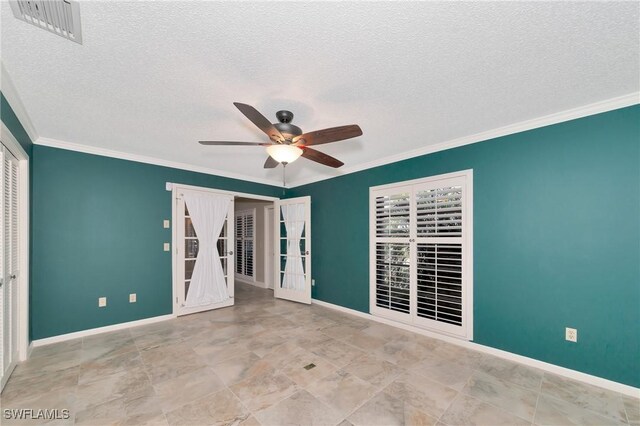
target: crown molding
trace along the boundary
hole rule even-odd
[[[154,165],[189,171],[229,178],[279,187],[282,187],[281,183],[277,181],[255,177],[247,175],[232,173],[225,171],[183,163],[166,160],[108,149],[79,144],[50,138],[39,137],[33,144],[101,156],[125,160]]]
[[[486,131],[434,144],[364,163],[341,169],[339,175],[331,176],[315,177],[293,181],[286,188],[293,188],[321,181],[335,178],[368,169],[436,152],[485,141],[508,135],[522,132],[555,124],[635,105],[640,103],[640,92],[634,92],[629,94],[594,103],[568,110]]]
[[[0,89],[10,105],[27,134],[31,140],[33,142],[39,138],[38,134],[21,100],[11,78],[8,73],[2,61],[0,59]]]
[[[286,188],[293,188],[338,177],[376,167],[432,153],[480,142],[576,119],[635,105],[640,103],[640,91],[626,95],[568,110],[490,130],[438,143],[349,167],[340,170],[340,174],[332,176],[319,176],[293,181],[286,185]],[[185,170],[269,185],[278,187],[282,187],[281,182],[199,166],[113,150],[74,143],[48,138],[39,137],[33,140],[34,144],[97,155]],[[3,66],[3,79],[6,72]]]

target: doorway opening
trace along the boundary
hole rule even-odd
[[[257,288],[272,289],[274,297],[307,304],[311,304],[311,263],[310,196],[284,199],[167,182],[167,190],[173,191],[172,224],[173,314],[179,316],[235,305],[234,294],[236,280]]]
[[[274,205],[273,201],[242,197],[235,197],[234,201],[235,215],[235,262],[234,269],[236,281],[256,286],[262,288],[273,289],[274,247],[274,221],[273,217]]]

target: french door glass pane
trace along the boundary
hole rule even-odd
[[[185,259],[184,263],[185,275],[185,285],[184,287],[185,291],[184,298],[186,299],[189,290],[191,277],[195,266],[198,249],[198,241],[196,233],[189,215],[189,211],[185,203],[184,235],[185,237]]]
[[[195,259],[193,260],[185,260],[185,280],[190,280],[192,276],[194,267],[196,262]]]
[[[227,254],[227,242],[226,238],[219,238],[218,242],[217,243],[217,249],[220,256],[226,256]]]
[[[197,257],[198,251],[198,239],[185,239],[185,258],[188,259],[194,259]]]
[[[196,237],[196,233],[190,218],[185,218],[185,237]]]

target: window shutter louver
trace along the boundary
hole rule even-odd
[[[236,236],[236,273],[248,278],[253,278],[254,274],[254,240],[255,210],[236,212],[235,222]]]
[[[235,244],[236,264],[236,273],[241,274],[243,273],[244,255],[243,245],[244,243],[244,237],[243,216],[237,214],[235,220],[235,226],[236,240]]]
[[[462,236],[462,188],[458,186],[419,191],[416,194],[416,210],[417,236]]]
[[[244,275],[248,276],[253,277],[254,253],[253,241],[254,235],[254,214],[249,214],[245,216],[245,233],[246,237],[245,248],[245,252],[246,262]]]
[[[422,317],[462,326],[462,244],[417,244],[417,315]]]
[[[11,258],[11,270],[13,274],[18,270],[18,212],[18,166],[12,162],[10,163],[11,169],[11,245],[12,249]]]
[[[401,194],[387,195],[376,198],[376,236],[381,237],[392,237],[409,236],[410,206],[410,197],[409,193],[399,193]]]
[[[376,243],[376,305],[383,308],[406,313],[410,313],[410,279],[409,250],[410,248],[408,243]]]
[[[410,209],[410,192],[401,192],[385,194],[376,197],[375,202],[376,240],[375,247],[375,280],[376,284],[375,288],[376,306],[382,308],[407,314],[410,312],[410,248],[409,241],[411,220]]]

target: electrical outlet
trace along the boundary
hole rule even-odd
[[[566,328],[566,333],[565,338],[567,341],[576,342],[577,342],[578,334],[577,329],[571,328]]]
[[[163,248],[165,252],[171,251],[170,250],[170,243],[164,243]]]
[[[163,227],[166,229],[170,228],[170,220],[164,220],[163,223]]]
[[[99,297],[98,302],[98,306],[101,307],[106,307],[107,303],[107,298],[105,297]]]
[[[137,299],[136,295],[137,294],[133,293],[129,295],[129,302],[132,303],[136,303]]]

